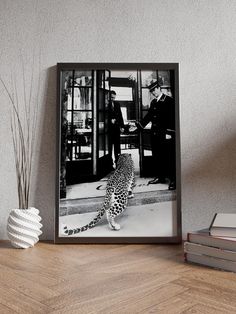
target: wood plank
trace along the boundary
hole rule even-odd
[[[38,243],[33,249],[21,250],[13,249],[8,242],[0,242],[0,313],[64,313],[86,314],[135,313],[236,313],[236,274],[184,263],[183,254],[183,249],[181,245],[55,245],[51,243]]]
[[[102,276],[98,279],[94,275],[94,280],[86,282],[82,281],[82,285],[79,286],[74,289],[61,294],[60,297],[55,297],[45,301],[45,305],[46,304],[55,309],[61,309],[66,307],[69,303],[70,307],[75,306],[79,303],[81,307],[82,303],[89,306],[94,302],[103,303],[105,299],[109,298],[111,299],[118,298],[121,292],[120,298],[126,298],[129,294],[152,289],[157,288],[166,284],[176,279],[176,275],[163,274],[155,277],[151,276],[147,277],[145,273],[144,277],[140,274],[116,274],[115,275],[109,274],[109,279],[105,278],[101,280]],[[71,287],[74,287],[73,283]]]
[[[9,262],[9,257],[0,255],[0,272],[10,271],[15,273],[14,274],[23,278],[27,278],[48,287],[54,285],[58,284],[58,280],[54,277],[46,270],[44,268],[37,265],[33,265],[30,263],[23,263],[17,259],[11,259]]]
[[[153,289],[148,289],[143,292],[141,288],[139,292],[127,294],[124,290],[122,299],[117,301],[118,300],[114,299],[114,308],[111,312],[115,314],[126,313],[157,313],[156,309],[160,303],[167,300],[170,302],[171,299],[177,295],[182,293],[187,290],[180,286],[170,283],[166,285],[157,288],[153,286]],[[98,311],[99,314],[105,313],[109,313],[110,309],[110,305]],[[124,297],[125,293],[127,296]]]
[[[204,304],[196,304],[190,308],[180,313],[183,314],[231,314],[233,313],[229,311],[225,311],[225,309],[215,307]]]
[[[186,310],[186,314],[194,305],[198,304],[194,301],[194,299],[188,299],[186,300],[182,298],[181,297],[183,293],[173,296],[170,301],[169,299],[165,300],[156,306],[150,308],[149,312],[154,313],[166,313],[171,314],[184,313]]]
[[[170,300],[174,296],[186,291],[186,289],[180,286],[171,284],[165,285],[156,286],[151,284],[146,286],[138,285],[127,290],[125,288],[115,293],[111,292],[106,294],[101,294],[95,297],[95,299],[92,295],[90,300],[82,301],[78,298],[71,299],[72,303],[68,306],[58,308],[54,311],[52,313],[56,314],[65,312],[74,313],[79,309],[80,313],[91,313],[108,314],[113,313],[117,314],[124,313],[149,313],[149,310],[164,300]],[[156,313],[155,309],[152,313]]]
[[[194,279],[190,278],[186,276],[186,278],[181,278],[176,281],[172,282],[182,286],[188,288],[194,293],[199,296],[208,300],[211,300],[216,301],[220,300],[222,304],[231,305],[229,306],[236,307],[236,296],[235,289],[232,289],[224,287],[220,287],[214,284],[214,282],[212,283]]]
[[[179,297],[184,301],[182,302],[188,302],[193,300],[196,301],[194,302],[203,306],[209,306],[213,308],[220,309],[221,311],[221,313],[227,313],[229,314],[236,313],[236,307],[229,304],[223,303],[221,298],[209,298],[208,295],[200,294],[196,291],[190,288]],[[233,298],[235,295],[235,291],[232,295]]]
[[[3,314],[13,314],[18,313],[14,311],[6,306],[5,306],[2,304],[0,304],[0,313]]]
[[[191,279],[200,281],[203,283],[207,283],[212,284],[220,289],[224,288],[225,289],[231,289],[235,291],[236,289],[236,274],[231,273],[229,272],[216,270],[214,269],[201,267],[201,271],[197,270],[190,271],[188,274],[188,278]]]
[[[24,295],[28,296],[34,299],[34,300],[41,301],[45,299],[46,298],[54,297],[58,295],[54,290],[47,287],[41,283],[32,279],[25,278],[21,276],[20,276],[15,272],[9,269],[5,268],[3,269],[1,265],[0,268],[0,279],[1,285],[5,287],[5,289],[8,289],[12,288],[17,291]]]
[[[35,314],[40,313],[44,314],[49,312],[49,307],[44,305],[40,302],[38,302],[24,294],[21,293],[11,288],[7,288],[7,289],[3,286],[1,284],[0,289],[0,303],[16,312],[17,313],[33,313]]]

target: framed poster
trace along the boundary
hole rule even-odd
[[[58,115],[57,132],[58,138],[56,188],[55,236],[55,243],[180,243],[181,237],[180,144],[179,111],[178,63],[58,63],[57,68],[57,101]]]

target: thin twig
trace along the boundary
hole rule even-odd
[[[23,94],[23,102],[22,106],[20,100],[18,97],[18,89],[16,79],[11,78],[12,84],[12,95],[7,86],[0,76],[0,80],[9,99],[11,106],[11,131],[13,143],[13,147],[16,173],[18,194],[19,208],[28,209],[30,197],[30,186],[32,166],[32,162],[35,142],[37,115],[39,103],[40,84],[40,74],[39,77],[39,81],[37,85],[37,91],[36,106],[34,106],[33,115],[31,120],[31,106],[34,105],[32,94],[33,96],[34,75],[33,71],[34,67],[32,69],[30,88],[29,93],[29,97],[27,100],[27,93],[25,71],[23,62],[22,60]],[[23,120],[19,108],[23,108],[24,111]],[[40,67],[40,61],[39,63],[39,69]]]

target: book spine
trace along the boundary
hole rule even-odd
[[[187,256],[188,262],[191,263],[202,265],[210,267],[217,269],[225,270],[227,271],[236,272],[236,262],[222,259],[217,258],[205,255],[197,255],[192,253],[188,253]]]
[[[187,257],[187,252],[184,252],[184,262],[188,262]]]
[[[236,252],[234,251],[224,249],[220,248],[212,247],[205,245],[198,244],[187,242],[185,242],[184,245],[184,252],[186,253],[190,253],[199,255],[203,255],[231,261],[234,262],[236,262]]]
[[[190,242],[190,233],[188,231],[187,236],[187,241]]]

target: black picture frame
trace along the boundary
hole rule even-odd
[[[133,243],[145,243],[149,244],[154,243],[181,243],[182,239],[181,214],[181,173],[180,150],[180,131],[179,108],[179,63],[57,63],[57,153],[56,176],[56,189],[55,222],[54,243],[58,244],[73,243],[118,243],[122,244]],[[132,92],[135,88],[135,100],[130,96],[124,96],[135,103],[135,108],[139,105],[139,113],[138,120],[140,120],[140,109],[143,104],[143,99],[141,94],[148,94],[148,84],[143,86],[141,75],[151,72],[156,72],[156,80],[153,73],[151,81],[148,77],[145,82],[153,83],[162,79],[161,87],[166,90],[171,89],[174,102],[175,138],[175,162],[176,188],[173,192],[164,188],[162,197],[165,203],[165,197],[168,197],[167,204],[171,200],[174,205],[172,211],[171,220],[166,223],[173,231],[166,235],[158,232],[154,235],[145,235],[133,234],[126,236],[119,235],[120,231],[110,231],[111,236],[104,236],[100,234],[87,236],[84,231],[83,235],[69,236],[63,233],[60,221],[67,218],[72,218],[77,214],[71,198],[66,204],[66,198],[62,192],[65,187],[61,178],[62,171],[62,158],[64,167],[68,170],[70,164],[70,178],[72,183],[70,186],[74,187],[73,175],[76,171],[74,165],[80,169],[85,169],[85,166],[78,166],[81,158],[90,159],[91,169],[95,169],[99,154],[98,149],[99,117],[100,113],[98,107],[98,90],[100,82],[98,77],[107,71],[114,72],[134,72],[138,74],[133,79],[132,75],[127,79],[131,80],[135,80],[135,87],[132,87]],[[87,121],[87,140],[90,144],[85,147],[88,151],[81,153],[82,146],[76,146],[77,144],[73,137],[75,123]],[[80,78],[80,84],[78,89],[83,95],[83,111],[80,107],[73,111],[75,104],[75,86],[77,78]],[[142,143],[142,158],[140,154],[140,142],[144,143],[143,136],[138,131],[138,139],[139,147],[134,148],[139,150],[139,164],[145,165],[144,159],[151,160],[149,156],[144,156],[145,145]],[[66,118],[67,124],[66,128],[67,132],[66,139],[62,130],[63,109],[64,103],[63,97],[66,97],[66,111],[67,117],[72,116],[76,117],[73,122],[73,118]],[[108,80],[109,86],[109,96],[111,89],[111,84],[115,85],[119,85],[118,78],[112,82],[112,78],[111,73]],[[62,142],[70,143],[70,148],[66,150],[66,158],[62,157],[63,146]],[[87,183],[94,181],[90,177],[85,175],[82,181]],[[165,73],[170,73],[171,83],[165,82]],[[85,73],[90,72],[89,76],[84,75],[79,77],[76,73]],[[72,109],[69,109],[69,103],[68,88],[71,95],[70,105]],[[84,120],[77,119],[84,114],[87,118]],[[84,102],[85,99],[92,99],[92,109],[89,101]],[[105,90],[107,81],[101,81]],[[130,86],[128,81],[124,79],[124,85]],[[68,140],[68,131],[70,127],[70,140]],[[144,114],[148,109],[142,106]],[[96,140],[94,133],[96,127]],[[106,152],[104,147],[104,160]],[[140,165],[140,173],[143,171]],[[61,141],[63,135],[65,140]],[[79,153],[74,150],[78,148]],[[94,160],[95,156],[97,159],[96,163]],[[126,211],[129,207],[129,202],[126,209]],[[158,74],[163,73],[163,77]],[[106,159],[104,164],[108,164]],[[147,230],[151,227],[147,225]],[[60,206],[63,200],[63,206]],[[144,224],[145,220],[140,223]],[[84,131],[85,127],[81,127]],[[103,174],[99,177],[102,178]]]

